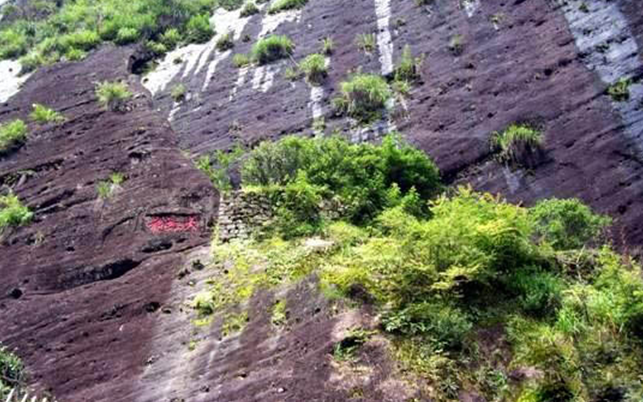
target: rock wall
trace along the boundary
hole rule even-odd
[[[642,131],[639,84],[632,85],[630,102],[614,102],[606,93],[607,86],[621,77],[641,77],[643,21],[637,0],[604,1],[600,0],[495,2],[436,0],[423,7],[407,0],[310,1],[303,10],[268,16],[260,14],[244,19],[235,11],[213,18],[214,24],[230,24],[237,38],[250,37],[249,41],[237,40],[233,51],[219,52],[210,44],[180,49],[168,56],[157,71],[148,77],[153,83],[161,73],[165,87],[147,85],[153,90],[155,103],[170,119],[183,147],[197,154],[228,147],[238,142],[250,144],[292,133],[314,135],[313,122],[325,118],[326,134],[339,131],[356,141],[373,140],[395,128],[435,159],[447,183],[472,183],[476,188],[505,195],[512,201],[530,203],[545,197],[577,197],[615,218],[614,238],[639,245],[643,243],[643,179],[643,155],[638,144]],[[425,54],[421,83],[415,86],[408,97],[397,100],[383,120],[365,128],[331,114],[330,101],[337,93],[340,82],[356,70],[386,75],[399,60],[404,46],[409,45],[415,55]],[[311,87],[302,80],[293,82],[283,77],[286,69],[294,66],[290,59],[266,66],[238,69],[231,63],[234,53],[248,53],[255,41],[269,32],[288,35],[296,45],[294,59],[298,61],[321,48],[321,39],[331,37],[336,51],[328,58],[329,76],[322,87]],[[532,122],[543,129],[545,158],[529,169],[512,169],[492,160],[489,143],[490,135],[514,122]],[[375,33],[378,51],[369,54],[359,51],[354,43],[358,34]],[[186,102],[175,104],[168,93],[177,83],[185,84],[190,95]],[[462,52],[456,55],[448,47],[453,37],[461,38]],[[180,53],[182,63],[172,63]]]
[[[241,190],[237,190],[227,194],[222,194],[219,206],[218,220],[219,240],[224,242],[234,239],[248,239],[255,231],[260,230],[262,226],[270,221],[273,217],[273,207],[269,198],[264,194],[256,192],[249,192]]]

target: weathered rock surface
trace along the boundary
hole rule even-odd
[[[214,15],[219,32],[235,29],[236,49],[218,53],[213,42],[177,50],[142,84],[127,72],[132,49],[105,47],[81,63],[61,64],[38,71],[0,109],[0,122],[28,115],[34,102],[60,110],[68,120],[57,127],[30,124],[30,141],[13,154],[0,158],[0,186],[9,186],[37,213],[33,224],[4,234],[0,246],[0,341],[20,350],[37,388],[52,391],[60,401],[160,401],[183,398],[187,401],[344,401],[351,395],[327,356],[341,324],[309,289],[296,288],[286,295],[296,308],[292,313],[296,324],[288,333],[272,333],[265,311],[275,296],[261,293],[251,303],[252,318],[242,335],[219,342],[217,321],[192,355],[186,353],[190,319],[181,309],[190,285],[176,275],[187,262],[186,253],[208,245],[217,208],[217,193],[181,149],[195,156],[239,142],[247,144],[292,133],[312,134],[312,119],[325,116],[328,133],[336,129],[357,141],[374,139],[393,126],[436,159],[448,183],[472,183],[476,188],[502,193],[511,200],[532,203],[543,197],[578,197],[616,219],[614,238],[639,247],[643,242],[643,85],[632,84],[630,101],[616,104],[604,91],[619,78],[642,76],[643,14],[638,0],[603,1],[599,0],[540,0],[507,2],[438,0],[420,8],[411,0],[313,0],[301,11],[239,20],[237,11]],[[416,55],[426,53],[421,82],[404,102],[397,101],[398,110],[369,130],[355,128],[349,121],[331,116],[330,103],[340,81],[359,68],[366,72],[388,73],[407,43]],[[259,68],[235,69],[231,55],[248,52],[257,38],[271,32],[289,35],[296,44],[295,61],[320,49],[322,37],[333,37],[336,50],[330,58],[330,75],[321,89],[283,78],[290,60]],[[490,153],[489,136],[516,121],[530,121],[544,128],[544,156],[526,168],[500,166]],[[390,377],[387,358],[374,352],[374,375],[363,382],[366,400],[404,400],[407,392]],[[126,78],[136,93],[127,113],[105,112],[95,100],[94,82]],[[96,184],[115,171],[123,172],[127,179],[107,201],[97,198]],[[353,45],[357,34],[377,33],[378,51],[368,56]],[[169,91],[180,82],[189,89],[186,102],[174,104]],[[462,36],[463,53],[456,56],[447,48],[454,35]],[[578,11],[582,2],[588,4],[588,13]]]

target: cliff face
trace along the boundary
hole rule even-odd
[[[0,340],[20,350],[37,388],[50,391],[62,401],[107,400],[115,401],[210,400],[224,401],[347,400],[352,383],[361,383],[366,400],[404,400],[414,394],[391,374],[384,343],[372,351],[371,374],[350,379],[326,361],[329,350],[351,323],[369,316],[333,315],[324,301],[304,284],[280,296],[292,301],[296,323],[288,333],[270,333],[269,317],[261,313],[277,296],[269,293],[256,295],[251,303],[256,312],[241,336],[219,340],[220,323],[214,323],[197,347],[198,355],[186,352],[192,318],[183,304],[206,277],[191,268],[192,260],[204,258],[216,216],[218,194],[189,158],[239,143],[250,145],[290,133],[313,133],[313,120],[324,118],[327,133],[340,131],[356,141],[374,140],[394,128],[434,158],[448,184],[465,183],[528,204],[545,197],[577,197],[616,219],[614,238],[636,247],[643,243],[643,85],[635,81],[642,75],[643,15],[637,0],[604,1],[596,0],[486,2],[437,0],[424,7],[411,0],[311,0],[303,10],[240,18],[239,11],[218,12],[212,17],[219,34],[207,44],[187,46],[167,55],[154,72],[142,77],[130,73],[140,55],[136,49],[105,46],[81,62],[59,64],[36,71],[19,89],[7,62],[0,65],[2,99],[11,96],[0,108],[0,122],[26,116],[35,102],[61,111],[68,120],[59,126],[31,126],[28,144],[0,160],[0,185],[12,188],[36,214],[33,224],[4,233],[0,247]],[[420,83],[382,120],[365,129],[332,114],[330,103],[341,81],[357,69],[389,76],[407,44],[415,55],[426,55]],[[336,49],[329,58],[329,76],[322,87],[310,87],[304,80],[290,81],[283,76],[292,59],[261,67],[236,68],[231,61],[234,53],[247,53],[258,38],[272,33],[287,34],[296,45],[294,61],[320,50],[322,38],[332,37]],[[527,167],[507,167],[494,160],[488,141],[492,133],[520,120],[541,126],[545,137],[543,153]],[[95,82],[125,78],[136,93],[125,113],[104,112],[94,98]],[[117,170],[128,178],[109,199],[98,199],[95,185]],[[621,78],[634,78],[628,101],[616,102],[605,91]],[[357,50],[354,39],[362,33],[376,33],[377,47],[371,55]],[[223,53],[215,49],[216,40],[233,29],[236,48]],[[169,92],[179,83],[187,88],[186,101],[175,103]],[[457,37],[463,50],[455,55],[448,45]],[[191,274],[176,276],[187,265]]]

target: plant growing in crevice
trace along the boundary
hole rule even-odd
[[[624,102],[630,100],[630,93],[629,88],[632,83],[632,80],[627,78],[622,78],[607,88],[607,93],[612,99],[617,102]]]
[[[351,361],[355,360],[360,348],[377,332],[359,327],[355,328],[351,328],[346,336],[340,341],[334,344],[332,354],[334,359],[338,361]]]
[[[518,162],[524,152],[531,153],[538,149],[542,143],[542,132],[539,130],[527,124],[511,124],[508,128],[501,132],[493,132],[491,139],[492,152],[496,152],[499,160],[506,163],[513,162]]]
[[[294,47],[293,43],[286,35],[272,35],[260,40],[254,45],[251,52],[253,60],[260,65],[266,64],[288,57],[292,54]]]
[[[0,233],[9,227],[14,227],[26,225],[32,220],[34,215],[29,208],[22,204],[18,196],[13,193],[8,193],[10,194],[0,196]]]
[[[9,151],[25,142],[27,138],[27,133],[28,129],[26,124],[21,119],[17,119],[7,123],[0,125],[0,155]]]
[[[307,4],[308,0],[277,0],[270,6],[269,10],[269,14],[275,14],[284,11],[302,8]]]
[[[125,83],[119,82],[109,82],[105,81],[97,84],[96,89],[96,93],[99,102],[102,106],[111,111],[124,111],[127,103],[132,96],[132,94]]]
[[[259,13],[259,9],[253,1],[248,1],[244,6],[240,13],[240,16],[244,18],[247,17],[254,15]]]
[[[279,327],[283,327],[287,324],[288,316],[286,300],[279,300],[272,306],[271,322],[274,326]]]
[[[49,123],[61,123],[65,121],[64,116],[52,109],[40,104],[34,104],[32,113],[30,114],[30,118],[35,121],[42,124]]]
[[[368,122],[376,119],[381,116],[381,112],[385,109],[387,103],[392,96],[391,91],[386,80],[380,76],[371,74],[358,74],[345,81],[340,84],[341,96],[333,101],[335,107],[338,112],[346,114],[363,122]]]
[[[247,311],[244,311],[239,313],[228,313],[224,318],[221,331],[221,337],[225,338],[240,332],[243,331],[249,320],[249,317]]]
[[[320,54],[313,54],[306,57],[300,64],[299,68],[303,72],[305,76],[307,81],[312,85],[321,85],[328,74],[328,69],[326,65],[326,61],[324,57]]]
[[[462,35],[458,34],[454,35],[453,35],[449,41],[448,47],[449,49],[453,55],[458,56],[462,54],[464,50],[464,39]]]
[[[251,60],[248,56],[244,54],[238,53],[233,56],[232,61],[235,67],[240,68],[244,67],[250,64]]]
[[[368,54],[372,53],[375,49],[376,43],[376,38],[375,34],[370,33],[368,34],[359,34],[356,39],[355,42],[359,49]]]
[[[97,192],[100,199],[107,199],[111,198],[116,190],[120,188],[120,186],[126,179],[123,173],[115,172],[110,175],[109,179],[98,182],[97,187]]]
[[[216,45],[217,50],[223,52],[231,49],[234,48],[233,36],[233,32],[227,32],[227,33],[223,35],[217,40]]]
[[[327,37],[322,40],[322,47],[321,51],[323,55],[330,56],[334,51],[335,47],[333,39],[331,37]]]
[[[180,83],[179,83],[172,88],[171,92],[171,96],[174,101],[174,102],[179,103],[184,101],[186,97],[186,94],[187,90],[184,84]]]
[[[0,400],[4,400],[14,388],[18,388],[24,385],[25,378],[24,369],[24,365],[18,356],[7,348],[7,347],[0,344]]]
[[[232,190],[232,183],[230,179],[230,170],[243,156],[245,152],[241,146],[237,145],[231,151],[227,152],[223,150],[217,150],[211,155],[204,155],[199,158],[196,163],[197,168],[206,174],[217,189],[223,192],[227,192]]]

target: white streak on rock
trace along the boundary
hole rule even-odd
[[[232,52],[228,50],[219,54],[208,64],[208,68],[206,73],[206,77],[203,84],[202,91],[206,90],[212,80],[217,67],[220,62],[230,56]]]
[[[393,44],[390,29],[390,21],[391,15],[390,0],[375,0],[375,8],[377,19],[378,31],[377,38],[380,54],[381,71],[383,75],[387,75],[393,72]]]
[[[300,21],[302,14],[302,9],[295,9],[297,10],[292,10],[275,14],[266,14],[262,20],[262,28],[258,36],[259,39],[275,31],[282,23],[287,22],[294,22],[298,23]]]
[[[520,187],[520,181],[521,177],[519,175],[521,171],[512,172],[508,166],[503,166],[502,171],[506,182],[508,187],[511,194],[514,194]]]
[[[480,0],[462,0],[462,5],[468,17],[471,18],[479,8],[481,4]]]
[[[19,73],[21,69],[21,65],[18,61],[8,60],[2,60],[0,63],[0,102],[5,102],[12,96],[18,92],[22,83],[28,79],[29,75],[27,74],[20,76]]]
[[[643,66],[639,58],[639,48],[628,26],[628,22],[616,3],[597,0],[559,0],[563,12],[575,41],[578,50],[585,55],[583,59],[588,69],[595,71],[604,83],[611,85],[622,79],[632,78]],[[637,144],[639,153],[643,155],[643,131],[641,127],[643,120],[643,110],[640,106],[643,102],[643,84],[633,84],[629,86],[630,94],[630,100],[623,102],[613,102],[613,106],[620,114],[625,126],[625,133],[630,140]],[[597,45],[608,45],[604,51],[598,51]],[[582,3],[587,7],[587,12],[583,11]]]
[[[312,116],[315,120],[323,117],[323,111],[322,102],[324,95],[324,88],[320,86],[312,86],[311,89],[310,100],[309,104],[312,110]]]
[[[239,69],[237,81],[236,81],[235,85],[230,92],[229,101],[233,100],[237,93],[239,88],[240,88],[244,85],[245,81],[245,77],[246,77],[249,70],[249,68],[247,67],[243,67]]]

